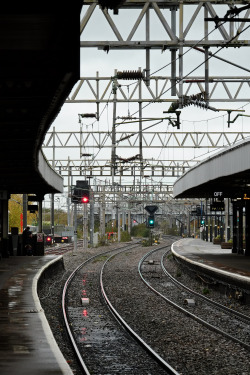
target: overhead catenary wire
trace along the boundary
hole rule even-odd
[[[141,108],[143,109],[147,107],[153,103],[164,94],[170,90],[172,89],[172,87],[177,85],[177,84],[185,79],[191,74],[213,57],[217,54],[223,49],[227,47],[227,45],[231,42],[241,34],[247,30],[250,26],[247,26],[247,27],[238,32],[237,35],[234,36],[228,41],[220,48],[214,53],[209,55],[209,57],[193,69],[181,79],[179,80],[173,85],[168,89],[164,91],[161,95],[156,98],[155,98]],[[206,35],[191,47],[185,52],[184,52],[183,56],[185,55],[192,50],[203,40],[217,29],[216,27],[212,30]],[[167,64],[150,74],[150,76],[151,76],[161,70],[168,66],[173,62],[171,61],[171,62]],[[99,153],[102,147],[101,146],[99,150],[93,158],[92,163],[96,157]],[[137,82],[138,81],[134,82],[129,85],[126,84],[127,87],[137,83]],[[139,112],[138,110],[131,114],[131,116],[132,116]],[[221,26],[228,21],[220,23],[220,27]],[[108,138],[108,136],[105,141],[102,142],[105,144]],[[179,57],[174,60],[173,61],[178,61]],[[224,116],[222,115],[223,116],[218,116],[217,118]],[[104,110],[106,107],[105,105]],[[196,121],[199,122],[201,121]]]

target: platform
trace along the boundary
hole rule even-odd
[[[36,292],[38,279],[43,271],[62,264],[62,256],[37,256],[19,256],[0,259],[0,375],[46,375],[50,374],[57,375],[72,375],[73,373],[61,353],[55,341],[41,306]]]
[[[191,267],[196,270],[199,269],[210,276],[220,278],[225,283],[230,283],[231,285],[235,285],[250,292],[250,257],[243,255],[232,253],[232,250],[228,249],[221,249],[221,245],[214,245],[213,243],[204,241],[199,239],[185,238],[175,242],[172,246],[172,253],[180,260],[188,262]]]

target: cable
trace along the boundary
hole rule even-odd
[[[227,41],[225,45],[220,48],[214,53],[212,54],[200,64],[183,77],[177,82],[168,89],[163,92],[160,96],[143,106],[142,109],[144,109],[154,102],[163,95],[169,91],[175,86],[186,78],[209,60],[216,55],[223,49],[231,42],[240,35],[247,30],[250,26],[247,26],[247,27],[243,29],[234,36],[228,41]],[[201,39],[186,51],[183,55],[187,54],[187,53],[200,43],[203,40],[213,32],[218,29],[215,27],[213,30]],[[149,75],[151,76],[157,72],[163,69],[168,66],[173,62],[171,61],[170,63],[164,66],[151,74]],[[97,154],[93,157],[93,161],[99,153],[102,147],[101,146]],[[123,85],[128,87],[134,84],[138,83],[138,81],[135,82],[129,85]],[[130,116],[132,116],[139,112],[139,110],[137,110]],[[222,23],[219,25],[221,26],[228,21],[226,21]],[[179,60],[179,57],[174,60],[172,61],[176,61]],[[105,141],[103,141],[105,145],[107,137]],[[219,116],[217,118],[221,117],[223,116]],[[200,122],[202,121],[197,121]]]
[[[177,83],[181,82],[182,81],[204,64],[223,49],[231,42],[242,33],[246,31],[249,27],[250,29],[250,25],[248,26],[230,39],[225,45],[220,48],[214,53],[212,54],[206,59],[192,70],[178,81]],[[159,96],[145,105],[142,109],[146,108],[148,106],[154,102],[157,101],[155,100],[161,97]],[[176,86],[176,84],[175,84],[162,93],[161,92],[161,96],[172,89],[172,87]],[[132,116],[139,112],[138,111],[138,110],[132,114]]]

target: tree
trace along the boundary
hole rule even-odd
[[[21,194],[12,194],[10,197],[8,205],[9,215],[9,232],[11,229],[11,227],[18,227],[20,233],[22,229],[21,226],[21,215],[23,212],[23,195]],[[27,224],[30,225],[37,225],[37,214],[33,214],[29,212],[27,212]]]
[[[9,214],[9,232],[11,227],[18,227],[19,229],[19,233],[21,230],[21,223],[22,203],[22,195],[20,194],[14,194],[10,197],[8,206]]]

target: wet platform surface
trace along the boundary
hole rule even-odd
[[[241,279],[248,283],[250,288],[250,257],[245,255],[232,253],[232,249],[221,249],[221,245],[214,245],[213,243],[204,241],[199,239],[185,238],[178,241],[172,246],[172,250],[181,256],[186,258],[202,267],[210,268],[217,272],[224,273],[229,277],[233,279]]]
[[[36,293],[36,283],[39,270],[61,257],[55,256],[27,257],[15,256],[17,257],[3,258],[0,261],[0,374],[3,375],[46,375],[50,375],[73,374],[69,367],[58,348],[48,324]]]

